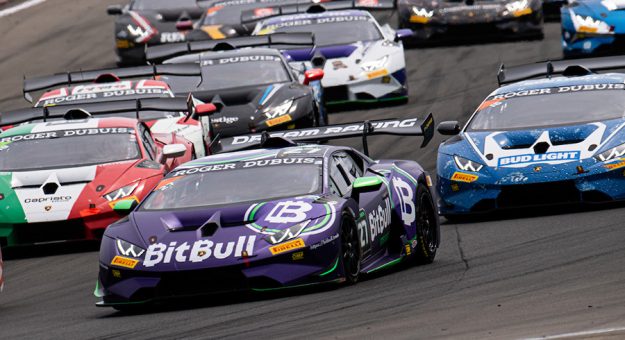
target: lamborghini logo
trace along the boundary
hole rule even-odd
[[[52,208],[52,206],[48,205],[50,206],[46,206],[44,207],[45,211],[50,211]]]

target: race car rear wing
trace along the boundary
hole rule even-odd
[[[370,10],[386,10],[395,8],[395,0],[341,0],[339,1],[332,1],[320,3],[313,3],[307,2],[287,5],[271,6],[243,11],[241,15],[241,24],[248,24],[265,19],[284,15],[308,13],[318,13],[335,10],[359,9]]]
[[[66,119],[83,119],[100,115],[114,115],[115,113],[136,112],[136,117],[139,121],[141,111],[182,112],[192,112],[195,108],[191,96],[185,98],[181,97],[169,98],[154,98],[97,103],[89,103],[60,106],[50,106],[34,108],[29,108],[0,113],[0,127],[4,127],[36,121],[42,121]]]
[[[94,82],[105,77],[107,81],[113,81],[117,79],[147,77],[155,78],[160,75],[178,75],[182,76],[191,75],[201,76],[201,68],[198,64],[193,64],[150,65],[124,68],[114,68],[84,71],[70,72],[24,79],[23,90],[24,98],[30,102],[32,102],[31,92],[39,91],[49,89],[60,86],[70,86],[79,83]]]
[[[303,32],[295,33],[278,33],[259,36],[247,36],[216,40],[192,41],[180,43],[176,43],[153,46],[146,49],[146,58],[149,62],[158,63],[171,58],[187,54],[210,51],[229,50],[250,47],[263,47],[272,48],[280,50],[291,49],[311,48],[315,46],[315,39],[313,33]]]
[[[286,143],[305,142],[316,142],[347,138],[362,137],[364,154],[368,154],[368,148],[367,137],[375,135],[418,136],[424,136],[421,147],[425,147],[434,136],[434,120],[431,113],[422,121],[416,118],[402,119],[391,119],[350,123],[311,128],[306,128],[272,132],[265,132],[257,134],[251,134],[219,139],[211,148],[213,153],[222,152],[229,152],[277,145],[276,140]]]
[[[612,56],[610,57],[604,57],[581,59],[575,59],[543,62],[507,67],[501,65],[497,75],[499,86],[524,80],[540,77],[550,77],[554,75],[577,76],[589,74],[598,71],[621,69],[625,69],[625,56]]]

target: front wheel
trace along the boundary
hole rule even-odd
[[[343,213],[341,225],[341,261],[345,277],[348,284],[355,284],[359,279],[361,259],[360,249],[358,233],[354,219],[347,213]]]
[[[433,262],[440,243],[440,225],[439,220],[431,194],[425,185],[419,183],[417,190],[417,240],[418,244],[415,250],[415,260],[417,264],[428,264]]]

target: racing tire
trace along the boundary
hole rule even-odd
[[[424,184],[419,183],[417,187],[416,204],[417,216],[416,214],[417,232],[417,246],[414,251],[414,259],[416,264],[428,264],[433,262],[440,243],[440,224],[438,215],[430,192]]]
[[[340,255],[341,263],[346,281],[347,284],[354,284],[358,282],[360,273],[361,259],[361,255],[359,239],[356,224],[353,218],[348,212],[343,212],[340,228],[340,241],[341,239]]]

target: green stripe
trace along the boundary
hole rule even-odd
[[[312,226],[308,227],[304,229],[303,233],[311,231],[318,229],[322,227],[327,223],[331,216],[330,208],[328,204],[324,204],[324,206],[326,210],[326,214],[321,222],[318,223]]]
[[[414,177],[405,171],[401,169],[395,165],[393,165],[393,168],[397,171],[405,176],[416,186],[418,185],[418,183],[414,178]]]
[[[393,266],[400,263],[403,259],[403,257],[401,257],[399,258],[384,264],[380,266],[368,271],[367,273],[370,273],[376,271]]]
[[[339,260],[338,256],[337,259],[335,261],[333,266],[328,270],[318,275],[321,277],[325,276],[333,272],[338,266]]]
[[[22,125],[9,129],[2,133],[0,133],[0,139],[6,137],[10,137],[18,135],[23,135],[31,133],[31,132],[36,125],[30,124],[26,124],[28,125]]]

